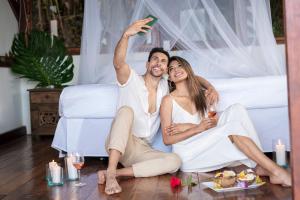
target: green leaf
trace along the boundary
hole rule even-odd
[[[197,185],[197,183],[193,182],[192,177],[192,175],[189,175],[188,177],[182,180],[182,186],[184,186],[193,187]]]
[[[73,71],[74,67],[72,56],[68,55],[66,49],[62,40],[45,32],[33,30],[28,37],[28,42],[26,45],[25,38],[25,33],[20,33],[15,35],[12,46],[11,51],[13,58],[13,62],[11,70],[15,73],[19,74],[21,78],[27,78],[30,80],[38,82],[38,86],[46,86],[53,85],[57,87],[62,87],[63,84],[68,82],[72,80],[74,75]]]

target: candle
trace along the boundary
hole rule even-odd
[[[57,165],[58,166],[55,166],[51,169],[50,167],[52,179],[53,184],[54,183],[60,183],[61,181],[61,167]]]
[[[50,163],[49,161],[49,165],[50,175],[52,179],[52,182],[55,183],[60,183],[61,181],[61,168],[62,167],[58,166],[57,161],[56,163],[53,159]]]
[[[51,20],[50,23],[50,27],[51,35],[59,36],[58,35],[58,33],[57,20]]]
[[[276,159],[277,164],[281,166],[285,166],[286,164],[286,152],[285,145],[280,141],[282,140],[278,140],[278,143],[275,145]]]
[[[75,158],[75,157],[71,155],[71,156],[66,157],[66,161],[68,174],[68,178],[71,179],[77,179],[78,177],[77,169],[73,166],[73,162]]]
[[[47,164],[46,167],[46,178],[48,181],[51,177],[51,169],[56,166],[57,166],[57,163],[53,160]]]
[[[57,166],[57,161],[56,163],[53,159],[50,163],[49,161],[49,166],[50,170],[52,170],[50,169],[54,167]]]

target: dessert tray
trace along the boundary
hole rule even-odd
[[[215,183],[212,181],[210,182],[202,182],[201,184],[217,192],[228,192],[242,190],[250,189],[254,189],[259,187],[265,184],[265,182],[257,183],[259,184],[255,183],[252,184],[247,187],[243,187],[238,185],[231,187],[225,188],[221,188],[215,187]]]
[[[237,174],[233,171],[224,170],[226,171],[216,173],[216,174],[212,180],[213,181],[206,182],[202,182],[201,184],[217,192],[226,192],[242,190],[258,188],[266,183],[262,181],[258,175],[256,175],[252,169],[246,169],[248,170],[244,170]]]

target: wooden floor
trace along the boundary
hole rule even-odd
[[[50,147],[52,138],[43,138],[39,140],[32,140],[30,136],[24,136],[15,140],[0,145],[0,200],[35,199],[41,200],[45,199],[64,200],[77,200],[86,199],[90,200],[97,199],[141,199],[145,200],[150,199],[203,199],[207,200],[212,199],[226,199],[235,200],[245,199],[249,200],[262,199],[279,200],[291,199],[291,189],[269,184],[269,183],[257,189],[247,190],[237,192],[221,193],[217,193],[199,184],[192,188],[183,187],[180,191],[172,191],[170,187],[169,182],[171,175],[166,175],[150,178],[126,178],[119,180],[123,190],[121,194],[110,196],[104,195],[104,187],[97,185],[97,180],[96,173],[99,168],[104,169],[107,165],[106,161],[101,161],[97,158],[88,158],[85,167],[82,171],[82,182],[87,182],[86,186],[79,188],[75,187],[73,182],[68,182],[59,187],[48,187],[45,178],[45,164],[53,159],[58,158],[58,153]],[[208,178],[211,174],[200,174],[192,173],[194,182],[201,182]],[[189,175],[180,172],[176,175],[180,177],[185,177]]]

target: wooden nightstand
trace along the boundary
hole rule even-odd
[[[50,89],[44,88],[46,89],[31,89],[27,91],[29,91],[30,99],[30,106],[31,124],[31,128],[32,134],[35,136],[46,135],[54,135],[57,123],[59,119],[58,108],[59,98],[62,91],[62,89]]]

